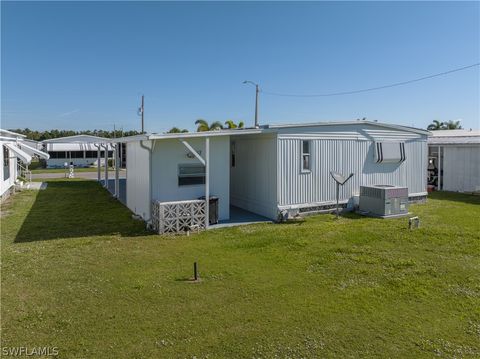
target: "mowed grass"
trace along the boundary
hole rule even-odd
[[[31,173],[33,174],[50,173],[65,173],[67,169],[63,168],[43,168],[37,167],[39,168],[31,169]],[[97,172],[97,168],[95,167],[88,167],[82,168],[84,167],[75,167],[74,171],[77,172]],[[101,171],[105,171],[104,167],[101,167]],[[109,170],[113,170],[113,167],[110,167]]]
[[[2,282],[1,301],[2,347],[23,346],[57,346],[62,358],[270,358],[370,357],[387,358],[480,357],[480,197],[435,192],[426,204],[412,205],[411,212],[421,218],[421,229],[408,230],[407,219],[379,220],[350,214],[336,221],[332,215],[321,215],[293,224],[263,224],[209,231],[188,237],[162,237],[146,232],[142,223],[131,219],[131,214],[93,181],[50,181],[46,191],[18,193],[2,210]],[[194,284],[188,282],[194,261],[198,261],[202,282]]]

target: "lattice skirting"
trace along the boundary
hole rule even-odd
[[[154,230],[160,234],[167,233],[177,233],[187,231],[205,229],[205,200],[188,200],[186,201],[179,201],[167,202],[153,201],[152,211],[153,211],[152,221]]]

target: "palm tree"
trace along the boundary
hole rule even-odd
[[[186,129],[179,129],[178,127],[174,127],[172,128],[168,131],[166,132],[169,133],[188,133],[188,130]]]
[[[459,120],[455,121],[451,120],[443,124],[443,128],[441,129],[449,129],[447,130],[456,129],[462,129],[462,127]]]
[[[444,123],[437,120],[434,120],[427,128],[427,129],[432,131],[433,130],[439,130],[444,129]]]
[[[242,121],[239,122],[238,125],[232,120],[227,120],[226,122],[225,120],[225,125],[226,125],[228,129],[244,128],[244,122]]]
[[[215,130],[219,130],[223,129],[223,126],[221,122],[217,121],[213,122],[210,124],[205,120],[203,119],[199,119],[195,121],[195,123],[197,126],[197,132],[202,132]]]

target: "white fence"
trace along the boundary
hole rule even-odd
[[[187,200],[185,201],[177,201],[167,202],[153,201],[153,209],[152,207],[153,216],[152,221],[154,230],[160,234],[167,233],[177,233],[187,231],[205,229],[205,200]]]

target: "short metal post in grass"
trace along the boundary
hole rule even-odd
[[[194,281],[198,281],[198,271],[197,262],[194,262]]]

